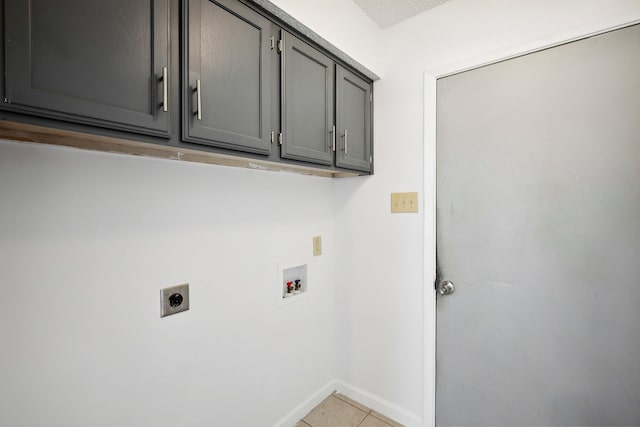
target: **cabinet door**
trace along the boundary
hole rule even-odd
[[[282,54],[282,90],[283,108],[282,119],[283,139],[281,155],[283,158],[294,159],[329,165],[333,164],[332,134],[334,107],[334,63],[326,56],[292,35],[282,31],[282,39],[284,43],[284,50]]]
[[[336,110],[337,144],[336,166],[365,171],[371,171],[372,159],[371,117],[372,91],[371,84],[341,67],[337,66]]]
[[[269,154],[271,145],[271,55],[271,22],[256,12],[236,0],[186,0],[185,5],[185,61],[186,65],[183,98],[183,137],[185,141],[261,154]]]
[[[5,53],[6,57],[5,94],[5,108],[55,118],[153,135],[169,136],[169,113],[164,109],[169,80],[163,78],[163,72],[169,65],[169,0],[5,0]]]

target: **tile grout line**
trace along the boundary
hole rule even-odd
[[[359,427],[366,419],[371,414],[373,410],[367,407],[368,411],[365,411],[361,408],[356,406],[352,403],[346,400],[341,398],[337,391],[333,391],[332,395],[341,401],[364,413],[365,413],[365,415],[361,421],[360,421],[356,427]],[[360,405],[363,406],[364,408],[364,405]]]
[[[383,419],[375,415],[374,410],[363,405],[358,403],[361,407],[357,406],[353,403],[343,398],[339,395],[337,391],[334,391],[329,397],[333,397],[337,398],[340,402],[345,403],[354,408],[365,414],[364,418],[354,427],[360,427],[367,419],[370,416],[377,420],[381,422],[387,427],[394,427]],[[314,427],[313,424],[308,421],[305,416],[301,420],[305,425],[310,427]],[[349,399],[346,395],[345,398]]]
[[[371,414],[373,410],[367,407],[368,411],[365,411],[361,408],[356,406],[350,402],[343,399],[338,395],[337,395],[335,391],[332,395],[337,398],[341,401],[348,404],[357,409],[361,411],[366,413],[367,416]],[[363,405],[362,405],[363,407],[365,406]]]
[[[358,427],[362,425],[366,419],[370,416],[383,423],[387,427],[393,427],[384,420],[381,419],[377,417],[372,413],[374,411],[371,411],[361,422],[362,423],[358,424]]]
[[[372,411],[372,416],[385,423],[391,427],[397,426],[398,427],[406,427],[405,425],[400,423],[394,419],[390,418],[385,415],[378,412]]]
[[[378,418],[372,410],[371,416],[387,425],[387,426],[392,427],[394,427],[390,424],[385,420],[379,417]],[[397,425],[397,422],[396,423]]]

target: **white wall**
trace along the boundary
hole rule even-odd
[[[357,61],[379,75],[386,61],[386,57],[381,50],[381,45],[383,32],[356,4],[349,0],[269,0],[286,12]]]
[[[442,69],[455,70],[463,67],[450,64],[477,65],[485,61],[517,53],[613,26],[640,18],[640,2],[636,0],[530,0],[454,0],[384,31],[379,50],[386,60],[378,71],[383,78],[375,85],[375,173],[373,177],[336,181],[336,246],[341,258],[349,261],[336,264],[339,289],[348,289],[345,347],[347,352],[341,379],[394,405],[408,423],[424,417],[426,426],[433,421],[433,292],[434,192],[433,139],[424,147],[424,70]],[[419,215],[390,215],[389,210],[389,193],[396,191],[419,191],[426,206]],[[423,317],[427,320],[427,330],[423,330]]]
[[[344,358],[339,343],[344,310],[336,291],[334,185],[331,179],[144,158],[0,141],[0,294],[0,367],[0,426],[109,426],[116,425],[267,426],[290,421],[286,415],[311,396],[334,385]],[[277,263],[306,257],[313,263],[309,298],[278,309]],[[347,46],[352,57],[367,57],[375,26],[354,6],[339,16],[350,24],[330,33],[333,44]],[[159,289],[189,281],[191,310],[162,320],[159,316]],[[312,258],[312,236],[323,237],[323,256]],[[305,11],[302,3],[291,5],[292,12]],[[362,39],[348,35],[356,27]]]
[[[254,426],[270,425],[333,378],[340,378],[354,394],[391,409],[408,424],[430,423],[433,374],[423,363],[433,359],[429,342],[424,342],[423,316],[429,318],[432,310],[423,290],[430,289],[433,232],[432,179],[432,164],[423,165],[423,71],[450,63],[537,43],[572,31],[640,17],[638,0],[455,0],[382,32],[348,1],[279,0],[274,2],[382,77],[375,87],[375,176],[337,180],[96,153],[53,147],[0,142],[0,338],[0,425],[209,425]],[[322,234],[325,255],[315,259],[314,296],[278,310],[273,297],[276,262],[311,255],[311,236]],[[158,289],[187,281],[191,284],[192,310],[160,320]],[[427,207],[418,214],[389,214],[389,192],[418,190]]]
[[[175,426],[269,426],[336,376],[335,344],[336,340],[335,313],[333,188],[330,179],[300,176],[7,142],[0,142],[0,342],[0,426]],[[277,262],[311,256],[313,235],[322,235],[326,256],[314,258],[311,293],[308,299],[277,309]],[[162,320],[159,316],[159,288],[190,282],[191,310]]]

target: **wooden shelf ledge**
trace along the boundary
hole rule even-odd
[[[359,174],[340,171],[333,171],[307,166],[291,165],[257,159],[251,159],[229,155],[161,145],[105,136],[89,134],[3,120],[0,120],[0,138],[14,141],[72,147],[88,150],[124,154],[183,161],[282,172],[286,172],[325,177],[337,178],[357,176]]]

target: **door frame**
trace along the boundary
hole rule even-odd
[[[423,152],[424,230],[423,242],[424,256],[424,276],[423,329],[424,335],[423,404],[422,423],[424,427],[431,426],[435,427],[436,369],[436,293],[433,285],[436,279],[436,120],[437,101],[436,84],[438,79],[532,53],[630,26],[640,23],[640,17],[622,21],[616,17],[594,22],[556,34],[504,49],[462,59],[457,62],[429,69],[424,72],[423,125],[424,148]]]

